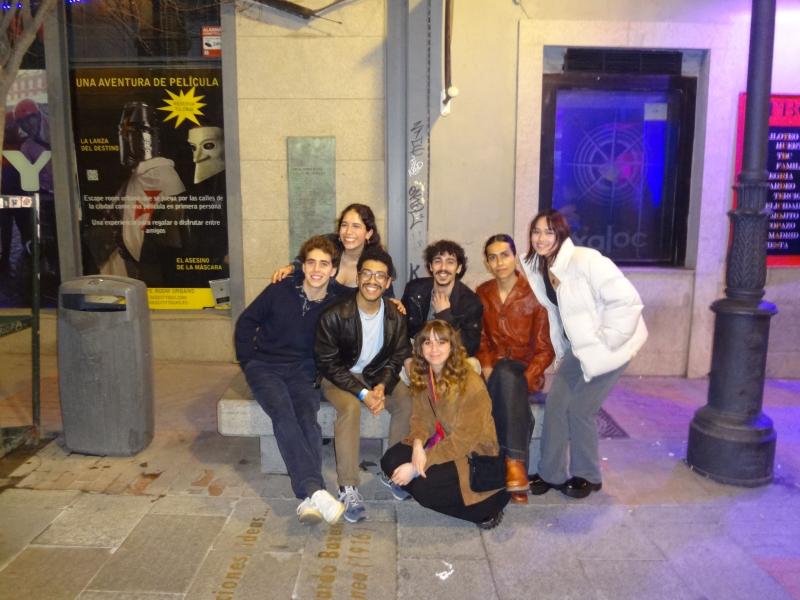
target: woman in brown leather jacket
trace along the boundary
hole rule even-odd
[[[512,493],[512,502],[527,503],[529,446],[534,424],[528,401],[528,393],[539,391],[543,386],[545,369],[552,363],[555,355],[550,339],[547,312],[534,296],[526,279],[516,269],[516,250],[513,239],[508,234],[497,234],[487,240],[484,251],[487,266],[494,278],[480,285],[476,291],[484,307],[480,346],[476,356],[480,362],[493,405],[493,414],[497,427],[497,434],[501,449],[506,457],[507,475],[507,490]]]
[[[392,482],[403,487],[423,506],[448,515],[476,523],[481,528],[488,529],[497,526],[502,519],[503,510],[509,499],[508,493],[501,489],[477,493],[470,489],[467,456],[474,452],[479,454],[497,456],[499,452],[490,399],[483,381],[467,363],[467,356],[458,333],[446,321],[434,320],[426,323],[415,339],[410,377],[413,402],[409,436],[388,450],[381,461],[381,467]]]

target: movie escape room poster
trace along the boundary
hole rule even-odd
[[[228,253],[221,67],[92,67],[72,69],[71,78],[73,89],[73,123],[81,199],[81,239],[85,274],[121,275],[138,279],[147,284],[150,309],[199,309],[215,306],[208,281],[228,277]]]

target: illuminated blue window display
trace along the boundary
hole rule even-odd
[[[545,100],[544,130],[542,168],[542,206],[551,206],[565,214],[572,228],[576,244],[595,248],[619,263],[638,264],[662,263],[681,264],[686,245],[681,243],[686,221],[685,201],[688,197],[688,159],[680,154],[687,150],[686,139],[681,146],[680,132],[683,126],[682,91],[661,85],[661,89],[588,89],[581,87],[556,87]],[[684,205],[676,199],[681,195]]]

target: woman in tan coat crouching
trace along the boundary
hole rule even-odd
[[[467,356],[457,332],[446,321],[428,321],[414,340],[413,361],[410,375],[413,404],[409,436],[388,450],[381,461],[382,469],[394,483],[403,487],[423,506],[448,515],[476,523],[480,528],[491,528],[500,523],[510,495],[503,489],[477,493],[470,488],[467,456],[473,453],[496,456],[499,452],[490,398],[483,381],[466,362]]]

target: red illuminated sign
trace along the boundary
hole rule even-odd
[[[769,222],[767,249],[767,267],[800,267],[800,95],[772,95],[770,101],[770,111],[767,162],[769,189],[766,205],[771,211]],[[741,172],[742,163],[746,94],[742,93],[739,98],[737,133],[736,176]]]

